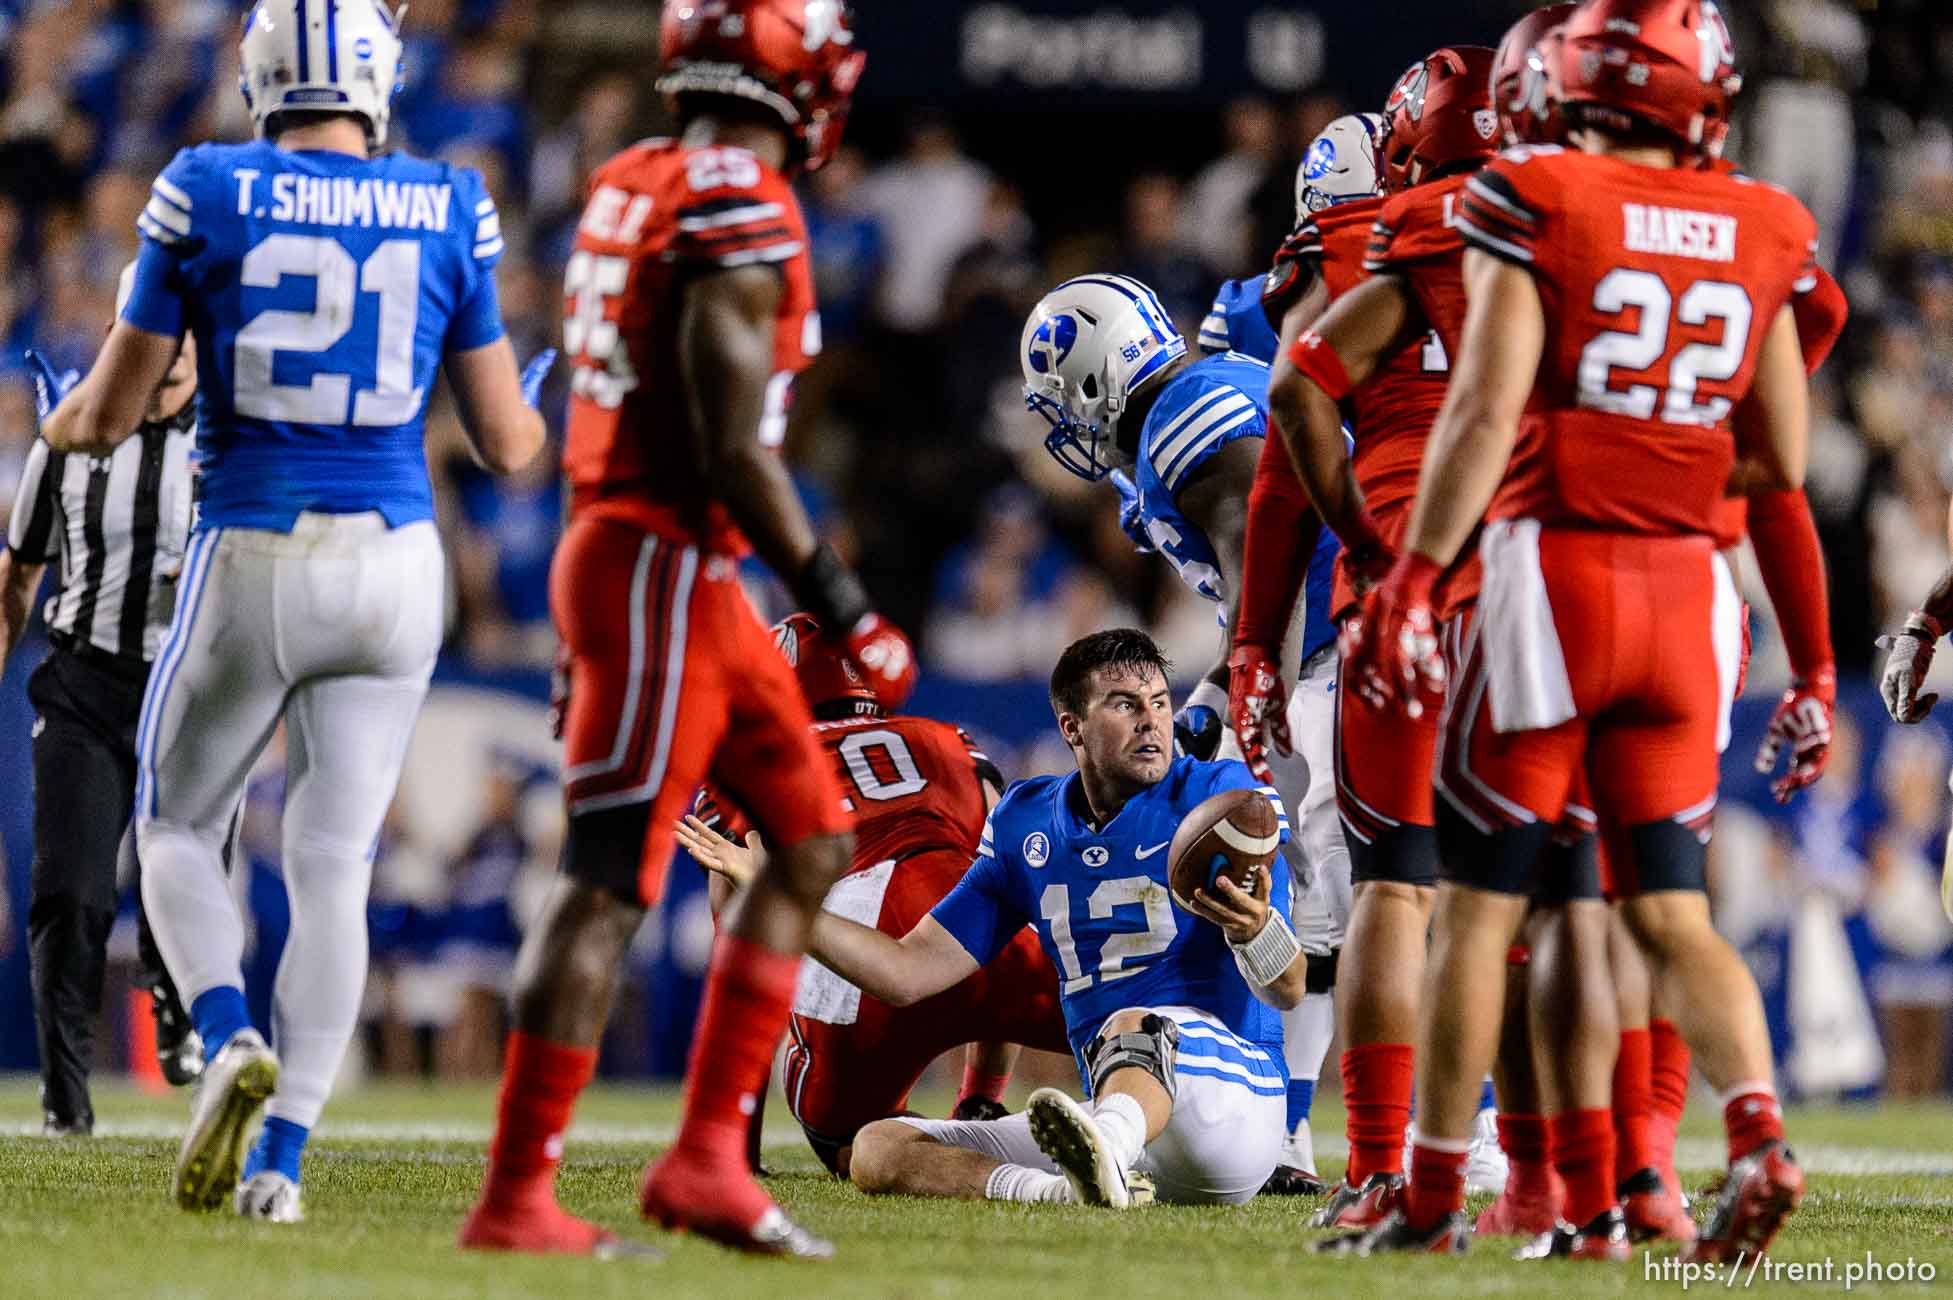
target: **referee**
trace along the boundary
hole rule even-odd
[[[44,610],[53,650],[31,676],[27,690],[34,709],[35,841],[29,919],[30,951],[46,1136],[88,1136],[94,1120],[87,1080],[93,1057],[93,1029],[104,986],[107,942],[117,910],[118,860],[134,803],[137,728],[149,667],[167,632],[192,516],[196,359],[188,337],[135,435],[106,457],[56,454],[38,438],[31,449],[0,559],[0,663],[18,642],[47,564],[57,563],[58,588]],[[152,993],[159,1059],[171,1083],[187,1083],[203,1069],[201,1050],[143,919],[139,927],[142,980]],[[76,376],[58,376],[31,351],[40,416],[45,416]],[[123,272],[120,298],[127,298],[134,265]]]

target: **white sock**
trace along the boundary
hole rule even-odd
[[[1131,1169],[1146,1148],[1146,1122],[1143,1110],[1136,1099],[1127,1094],[1111,1093],[1097,1100],[1093,1108],[1095,1120],[1122,1171]]]
[[[187,825],[143,819],[138,822],[138,850],[142,866],[141,884],[144,906],[159,949],[186,1008],[202,994],[219,986],[242,988],[243,921],[228,886],[221,861],[222,828],[213,837],[201,835]]]
[[[1318,1079],[1335,1031],[1334,1002],[1332,993],[1308,993],[1298,1005],[1282,1013],[1285,1063],[1290,1081],[1314,1081]]]
[[[986,1181],[985,1198],[998,1201],[1070,1203],[1076,1199],[1068,1179],[1061,1174],[1047,1172],[1027,1166],[1005,1163],[994,1168]]]

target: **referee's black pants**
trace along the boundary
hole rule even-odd
[[[53,650],[28,680],[28,694],[34,708],[35,840],[28,930],[44,1110],[68,1124],[93,1120],[87,1077],[93,1062],[94,1027],[104,989],[107,943],[117,911],[118,854],[133,812],[136,774],[136,733],[147,676],[146,667],[70,646]],[[142,986],[169,989],[167,976],[144,917],[138,927]]]

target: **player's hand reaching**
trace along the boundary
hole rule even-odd
[[[1124,470],[1114,469],[1108,476],[1118,493],[1121,501],[1120,518],[1120,527],[1141,553],[1150,553],[1154,548],[1141,520],[1139,492],[1129,475]]]
[[[695,814],[688,814],[675,826],[678,843],[705,869],[725,878],[736,889],[742,889],[750,882],[766,856],[757,831],[748,832],[744,847],[728,839]]]
[[[1944,629],[1935,618],[1917,609],[1909,617],[1901,634],[1880,636],[1876,646],[1889,652],[1881,677],[1880,691],[1889,713],[1897,722],[1910,724],[1922,721],[1937,703],[1937,693],[1919,694],[1930,671],[1938,639],[1944,634]]]
[[[43,354],[33,349],[26,349],[24,356],[33,382],[37,421],[44,422],[65,396],[73,389],[80,379],[80,371],[73,369],[58,373]]]
[[[1794,681],[1782,696],[1768,724],[1755,761],[1755,770],[1766,775],[1774,770],[1782,750],[1790,748],[1789,771],[1772,783],[1772,792],[1778,803],[1786,803],[1799,791],[1818,780],[1828,762],[1836,700],[1836,671],[1826,668],[1805,679]]]
[[[1231,944],[1246,944],[1258,935],[1266,924],[1271,913],[1268,901],[1272,885],[1272,870],[1264,869],[1255,872],[1253,891],[1244,890],[1226,875],[1217,875],[1211,888],[1196,889],[1191,899],[1192,909],[1196,914],[1220,927]]]
[[[539,408],[540,390],[558,357],[558,351],[553,348],[544,348],[524,368],[520,376],[520,389],[524,402],[533,409]]]
[[[1339,649],[1344,661],[1345,678],[1368,705],[1380,709],[1396,703],[1411,717],[1421,717],[1426,706],[1442,705],[1447,677],[1434,610],[1434,591],[1443,570],[1433,559],[1410,551],[1400,558],[1383,582],[1364,599],[1359,617],[1345,621],[1339,637]]]
[[[1277,662],[1266,647],[1237,641],[1229,658],[1229,723],[1242,750],[1244,758],[1257,780],[1272,785],[1273,779],[1266,755],[1270,745],[1281,755],[1292,754],[1292,739],[1287,726],[1287,694]]]

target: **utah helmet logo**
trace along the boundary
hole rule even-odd
[[[1702,9],[1702,22],[1696,33],[1702,46],[1699,57],[1699,76],[1706,83],[1714,83],[1718,71],[1725,67],[1733,68],[1735,63],[1733,41],[1725,20],[1713,0],[1705,0]]]
[[[1473,124],[1482,139],[1491,140],[1497,129],[1497,116],[1495,110],[1488,108],[1481,108],[1473,111]]]
[[[851,34],[841,31],[841,21],[843,10],[842,0],[808,0],[805,7],[803,45],[808,52],[817,51],[831,41],[839,40],[843,43],[851,43]]]
[[[1039,374],[1054,374],[1076,346],[1078,335],[1078,321],[1070,314],[1059,314],[1042,321],[1034,333],[1029,349],[1029,358],[1032,369]]]
[[[1428,84],[1428,72],[1424,62],[1419,62],[1403,76],[1393,89],[1384,109],[1386,120],[1401,107],[1412,122],[1420,121],[1424,106]]]
[[[1047,837],[1041,832],[1033,832],[1023,841],[1022,852],[1027,864],[1033,868],[1042,868],[1050,857],[1050,846]]]
[[[790,623],[783,621],[775,630],[775,645],[790,667],[797,667],[799,662],[799,638],[797,629]]]

